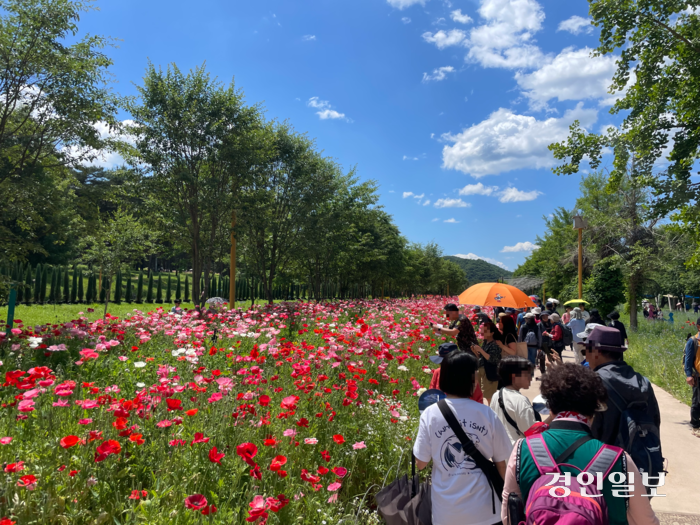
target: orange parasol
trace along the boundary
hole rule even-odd
[[[459,296],[459,304],[472,305],[496,307],[496,306],[518,308],[534,307],[536,304],[530,297],[519,289],[510,285],[499,283],[481,283],[470,287]]]

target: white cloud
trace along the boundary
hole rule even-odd
[[[451,218],[443,221],[444,223],[448,223],[455,224],[461,222],[454,219],[455,218]]]
[[[570,18],[561,22],[556,31],[566,31],[571,33],[577,35],[584,31],[589,34],[592,33],[593,29],[590,18],[586,18],[576,15],[575,15]]]
[[[472,20],[467,14],[462,14],[461,9],[458,9],[451,12],[450,16],[453,21],[464,24],[467,24],[473,21]]]
[[[472,253],[466,254],[455,254],[455,256],[465,259],[476,260],[483,260],[507,270],[509,269],[505,264],[497,260],[491,258],[478,256]]]
[[[419,195],[413,195],[414,198],[418,200],[424,199],[422,198],[426,195],[423,193]]]
[[[408,160],[417,161],[420,159],[417,157],[411,157],[404,155],[403,158],[404,161]]]
[[[414,196],[414,193],[412,192],[403,192],[403,197],[404,199],[410,197]]]
[[[533,42],[533,35],[541,29],[545,16],[541,5],[535,0],[483,0],[478,12],[485,23],[472,29],[465,44],[469,47],[468,60],[479,63],[484,67],[515,68],[531,68],[539,65],[547,58]]]
[[[464,31],[457,29],[452,29],[447,32],[440,30],[433,34],[429,32],[422,33],[422,37],[426,42],[435,44],[439,50],[450,46],[461,45],[467,37],[467,35]]]
[[[435,202],[434,206],[437,208],[461,208],[470,207],[471,205],[465,202],[462,199],[445,198],[439,199]]]
[[[435,222],[439,221],[439,218],[435,218],[430,222]]]
[[[511,187],[506,189],[501,192],[499,199],[500,203],[522,202],[535,200],[542,193],[535,190],[527,192],[519,190],[513,187]]]
[[[327,101],[319,99],[319,97],[311,97],[307,102],[307,106],[321,110],[316,112],[321,120],[334,119],[343,119],[348,122],[352,122],[352,120],[346,117],[346,115],[335,110],[331,109],[331,104]]]
[[[559,101],[570,100],[581,100],[602,98],[606,99],[615,98],[607,92],[616,68],[616,57],[611,55],[592,57],[590,48],[575,49],[571,47],[565,49],[549,63],[544,65],[539,69],[529,74],[517,73],[515,77],[520,87],[528,98],[533,108],[540,109],[546,106],[547,101],[555,98]]]
[[[327,109],[322,111],[317,112],[321,120],[332,119],[345,119],[346,117],[344,113],[340,113],[334,110]]]
[[[408,17],[404,17],[400,20],[405,24],[409,24],[411,23],[411,19]]]
[[[312,97],[307,101],[307,106],[319,109],[330,108],[330,103],[327,101],[320,100],[319,97]]]
[[[498,186],[485,186],[481,183],[476,183],[478,184],[467,185],[459,190],[458,194],[464,196],[471,195],[483,195],[490,196],[499,190]]]
[[[304,35],[302,38],[303,41],[314,41],[316,40],[316,36],[314,35]]]
[[[597,110],[583,108],[583,103],[579,103],[576,108],[566,112],[563,117],[538,120],[534,117],[516,114],[510,109],[500,108],[483,121],[470,127],[455,135],[448,133],[442,135],[442,139],[453,144],[443,147],[443,167],[457,170],[477,178],[488,175],[498,174],[516,169],[545,168],[552,167],[555,163],[548,146],[567,137],[569,127],[574,120],[579,120],[583,128],[588,128],[597,121]]]
[[[83,160],[82,164],[89,166],[100,167],[107,169],[112,169],[123,165],[127,162],[120,154],[114,151],[104,150],[98,151],[91,148],[79,148],[72,146],[63,148],[60,150],[75,159],[86,159],[93,156],[92,160]],[[110,129],[109,125],[103,121],[98,121],[93,125],[102,140],[110,139],[119,139],[132,145],[136,144],[136,137],[128,132],[121,133],[114,129]],[[134,120],[124,120],[120,124],[127,127],[134,125]]]
[[[386,0],[392,7],[402,10],[406,8],[416,4],[425,5],[427,0]]]
[[[428,74],[424,72],[423,77],[423,82],[436,81],[441,81],[445,79],[448,73],[451,73],[455,71],[454,67],[450,66],[446,66],[434,69],[432,75],[428,75]]]
[[[431,204],[431,200],[427,199],[421,204],[424,206],[429,206]]]
[[[539,246],[531,242],[527,241],[528,242],[519,242],[512,246],[506,246],[500,251],[503,253],[526,252],[530,252],[539,248]]]

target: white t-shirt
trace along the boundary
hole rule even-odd
[[[438,405],[434,403],[421,414],[418,433],[413,451],[416,458],[425,462],[432,460],[432,517],[434,525],[490,525],[500,522],[500,501],[491,489],[486,475],[479,469],[471,458],[463,453],[461,444],[443,417]],[[509,460],[512,445],[504,426],[489,407],[466,398],[446,400],[466,433],[480,452],[487,458],[496,462]],[[492,513],[495,504],[496,514]]]
[[[536,421],[533,408],[529,400],[524,395],[517,391],[506,388],[503,389],[504,395],[504,406],[509,415],[523,433],[533,425]],[[500,406],[499,400],[501,389],[493,395],[490,406],[504,426],[509,436],[512,443],[522,438],[511,424],[506,419]]]

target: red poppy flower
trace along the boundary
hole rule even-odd
[[[210,462],[220,464],[221,459],[225,458],[225,453],[218,453],[217,447],[212,447],[209,452],[209,458]]]
[[[202,509],[201,513],[204,515],[215,514],[218,510],[216,506],[212,505],[210,505]]]
[[[255,465],[254,468],[249,471],[250,475],[254,478],[258,480],[262,480],[262,475],[260,469],[258,465]]]
[[[271,400],[271,398],[270,397],[266,395],[263,395],[259,397],[258,403],[262,406],[268,406]]]
[[[17,486],[24,487],[28,488],[29,490],[33,490],[34,486],[37,482],[37,478],[33,475],[23,475],[17,483]]]
[[[8,518],[4,518],[0,519],[0,525],[14,525],[17,523],[14,521],[12,521]]]
[[[129,436],[129,440],[132,442],[136,443],[137,445],[141,445],[145,443],[145,441],[142,437],[142,434],[133,434]]]
[[[5,472],[10,473],[20,472],[20,471],[24,470],[24,463],[23,461],[19,461],[19,462],[7,464],[5,468]]]
[[[299,427],[309,428],[309,422],[306,418],[302,418],[295,424]]]
[[[79,437],[74,435],[70,435],[66,436],[60,440],[60,446],[65,449],[71,448],[72,447],[80,443],[80,441],[81,441]]]
[[[139,500],[141,496],[139,491],[137,490],[132,490],[132,492],[128,499],[137,500]]]
[[[69,476],[71,477],[75,477],[79,471],[80,470],[72,470],[69,472]]]
[[[323,458],[326,462],[329,462],[331,458],[330,454],[325,450],[320,452]]]
[[[308,473],[307,469],[302,469],[301,474],[300,476],[303,481],[306,481],[313,484],[319,482],[320,480],[320,476],[313,475]]]
[[[206,507],[208,503],[206,497],[201,494],[195,494],[188,496],[185,500],[185,504],[186,508],[193,510],[200,510]]]
[[[328,473],[329,471],[329,469],[323,466],[319,466],[317,470],[318,474],[319,474],[322,476]]]
[[[198,413],[198,409],[196,408],[188,410],[184,413],[188,416],[193,416],[197,414]]]
[[[286,457],[282,455],[277,455],[272,461],[269,470],[276,472],[280,470],[282,466],[286,464],[287,463],[287,459]]]
[[[273,438],[269,438],[263,441],[263,445],[267,447],[276,446],[279,442]]]
[[[121,446],[118,441],[114,440],[107,440],[99,445],[96,450],[95,455],[95,462],[100,462],[106,459],[110,455],[115,454],[119,454],[121,451]]]
[[[250,504],[249,517],[245,520],[251,523],[257,521],[259,517],[266,521],[268,515],[267,510],[269,509],[269,505],[262,496],[256,495],[253,500]]]
[[[344,437],[342,435],[338,434],[337,434],[333,436],[333,441],[337,444],[343,444],[345,441]]]
[[[191,442],[191,446],[198,443],[205,443],[209,442],[210,438],[207,437],[205,438],[202,432],[196,432],[193,441]]]
[[[347,469],[342,467],[334,467],[332,470],[335,475],[341,478],[343,478],[347,473]]]
[[[251,466],[255,466],[253,459],[257,453],[258,449],[254,444],[250,443],[244,443],[236,447],[236,453],[247,463]]]
[[[179,399],[168,398],[166,399],[167,409],[168,411],[177,410],[182,410],[181,403],[183,402]]]

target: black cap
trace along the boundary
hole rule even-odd
[[[453,303],[448,303],[444,308],[445,311],[453,311],[458,312],[459,310],[458,306]]]
[[[458,350],[458,346],[453,343],[444,343],[439,346],[438,353],[437,355],[430,356],[431,361],[436,364],[440,364],[444,358],[452,352]]]
[[[614,311],[607,315],[607,319],[608,318],[612,320],[617,320],[621,317],[620,316],[619,312],[615,311]]]
[[[480,312],[481,310],[480,306],[474,306],[473,309],[474,312]]]
[[[182,302],[181,299],[175,299],[174,302],[176,304],[180,304]]]

